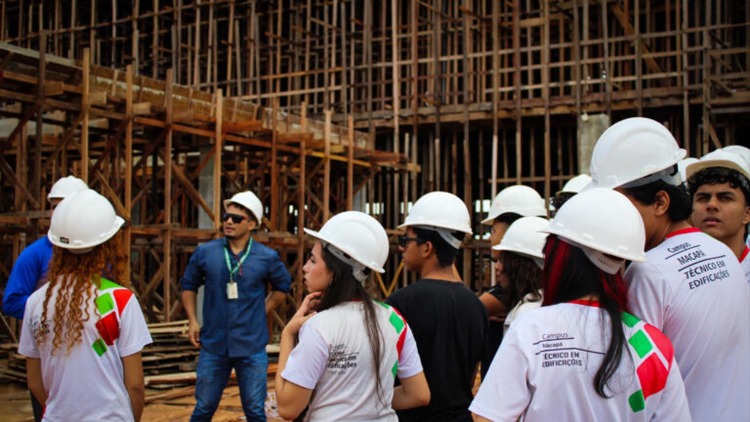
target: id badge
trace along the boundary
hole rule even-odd
[[[233,300],[238,298],[238,292],[237,283],[235,282],[229,282],[227,285],[227,295],[228,299]]]

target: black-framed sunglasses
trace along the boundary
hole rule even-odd
[[[425,241],[424,240],[414,237],[407,237],[406,235],[402,235],[398,237],[399,246],[403,248],[406,247],[407,243],[410,241],[414,241],[419,243],[423,243]]]
[[[233,213],[225,212],[222,217],[222,221],[225,221],[230,220],[235,224],[241,223],[243,220],[247,218],[248,217],[238,214]]]

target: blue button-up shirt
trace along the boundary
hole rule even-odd
[[[232,253],[225,238],[221,238],[200,245],[192,255],[181,281],[183,290],[197,291],[200,286],[205,285],[203,308],[203,323],[200,334],[202,348],[213,354],[231,357],[247,356],[264,351],[269,338],[265,310],[266,283],[270,281],[273,291],[288,292],[291,281],[291,275],[280,258],[278,252],[257,242],[252,242],[249,254],[243,263],[240,270],[235,273],[234,280],[237,284],[238,299],[228,299],[227,288],[230,273],[227,267],[224,250],[226,249],[230,257],[230,264],[233,268],[244,254],[244,250],[236,255]]]

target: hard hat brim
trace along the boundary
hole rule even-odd
[[[74,251],[79,250],[90,249],[104,243],[110,239],[118,232],[125,222],[123,218],[119,216],[115,216],[115,222],[110,230],[95,240],[90,242],[68,243],[63,242],[60,236],[54,235],[51,231],[46,234],[51,243],[56,246],[64,249]]]
[[[347,254],[350,258],[359,263],[370,269],[379,273],[384,273],[385,269],[381,266],[377,265],[373,263],[363,262],[355,257],[356,253],[341,245],[334,239],[332,239],[325,235],[317,231],[306,228],[303,228],[303,231],[310,236],[335,247]]]
[[[554,226],[554,218],[549,227],[539,231],[546,233],[556,235],[562,238],[567,239],[582,245],[612,256],[623,259],[636,262],[642,262],[646,261],[646,257],[645,252],[639,253],[629,253],[610,248],[603,248],[602,245],[598,244],[571,232]]]
[[[750,174],[747,169],[744,168],[735,162],[727,159],[711,159],[709,160],[701,160],[691,164],[686,167],[686,176],[688,179],[701,170],[709,168],[727,168],[738,172],[750,181]]]

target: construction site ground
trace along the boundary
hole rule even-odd
[[[195,404],[195,400],[193,395],[194,389],[192,385],[168,390],[147,389],[146,394],[147,403],[141,420],[151,422],[163,422],[184,421],[188,420]],[[0,383],[0,421],[34,422],[29,393],[25,385],[16,382]],[[225,389],[219,408],[212,420],[216,422],[228,422],[245,420],[240,401],[238,386],[231,385]],[[271,408],[267,398],[266,406],[268,422],[283,421]],[[269,399],[273,397],[273,381],[269,379]],[[166,395],[166,398],[157,398]]]

